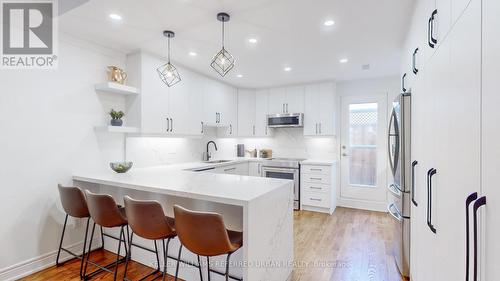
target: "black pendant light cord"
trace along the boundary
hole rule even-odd
[[[170,63],[170,37],[168,37],[167,45],[168,53],[168,63]]]
[[[224,25],[224,21],[222,21],[222,46],[224,49],[224,44],[225,37],[224,33],[225,35]]]

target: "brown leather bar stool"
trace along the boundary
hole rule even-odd
[[[80,188],[76,187],[66,187],[59,184],[58,187],[61,202],[64,210],[66,214],[65,219],[58,250],[56,260],[56,265],[59,266],[63,264],[59,262],[61,251],[63,251],[73,256],[73,257],[81,259],[80,270],[79,274],[81,278],[83,277],[82,273],[86,250],[86,245],[87,241],[89,224],[90,220],[90,216],[86,201],[85,196],[83,192]],[[67,225],[68,217],[70,216],[75,218],[86,219],[86,226],[82,254],[78,255],[65,248],[62,246],[65,234],[65,230]]]
[[[83,279],[86,280],[103,271],[109,272],[114,274],[114,281],[117,277],[118,265],[126,260],[126,256],[128,256],[127,243],[129,239],[128,230],[128,223],[124,208],[117,205],[112,197],[106,194],[96,194],[86,190],[87,204],[90,214],[94,222],[89,245],[89,250],[91,247],[96,224],[102,227],[109,228],[120,227],[120,238],[112,237],[119,241],[118,244],[118,250],[116,256],[116,261],[107,265],[103,266],[91,261],[90,260],[90,251],[88,252],[83,273]],[[88,264],[90,263],[99,269],[87,275],[86,272]],[[123,242],[125,250],[125,256],[120,259],[121,243]],[[114,266],[114,271],[111,271],[109,268]],[[126,228],[127,234],[124,233]]]
[[[179,254],[178,259],[180,259],[183,246],[193,253],[198,255],[198,260],[200,272],[200,279],[202,280],[201,266],[199,256],[204,256],[207,258],[208,280],[210,281],[210,272],[217,272],[210,269],[210,265],[209,257],[227,254],[225,277],[229,281],[229,264],[230,256],[237,250],[242,247],[243,241],[243,232],[227,230],[220,214],[208,212],[200,212],[189,210],[174,204],[174,213],[176,229],[181,245],[179,249]],[[178,278],[179,262],[176,269],[175,280],[179,279]],[[236,278],[230,277],[233,279],[240,280]]]
[[[125,196],[124,199],[126,215],[127,215],[129,225],[132,230],[129,242],[129,253],[125,267],[124,280],[129,280],[126,276],[128,264],[131,257],[131,250],[134,234],[145,239],[153,240],[154,242],[158,268],[155,270],[139,280],[143,280],[161,271],[160,268],[156,240],[162,240],[164,259],[163,272],[162,277],[164,281],[166,277],[167,271],[168,247],[171,239],[177,236],[175,229],[174,219],[169,217],[164,214],[161,204],[156,201],[145,201],[135,200],[128,196]],[[167,241],[165,246],[165,240]]]

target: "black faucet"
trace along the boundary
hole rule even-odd
[[[207,141],[206,152],[206,161],[210,161],[211,156],[209,150],[209,145],[212,143],[213,144],[216,151],[218,150],[217,147],[216,143],[213,141],[209,141],[208,143]]]

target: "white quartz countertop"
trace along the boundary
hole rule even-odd
[[[135,168],[124,174],[118,174],[111,170],[92,172],[82,172],[74,174],[73,180],[120,187],[130,189],[184,197],[242,206],[255,199],[279,188],[289,188],[292,192],[292,181],[287,180],[245,176],[188,171],[187,169],[196,169],[205,167],[220,166],[235,164],[241,162],[250,161],[247,159],[238,159],[233,161],[220,164],[196,163],[190,163],[143,168]]]

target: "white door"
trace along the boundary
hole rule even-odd
[[[341,198],[348,199],[366,203],[367,208],[375,205],[383,207],[386,203],[387,141],[387,117],[388,113],[387,102],[387,95],[374,95],[370,96],[360,95],[343,97],[341,107],[341,147],[340,151],[341,155]],[[363,203],[359,203],[358,206],[363,207]]]
[[[256,92],[255,107],[255,135],[258,136],[264,136],[264,137],[272,135],[272,130],[268,128],[267,123],[267,116],[269,113],[269,95],[267,90],[260,90]]]

